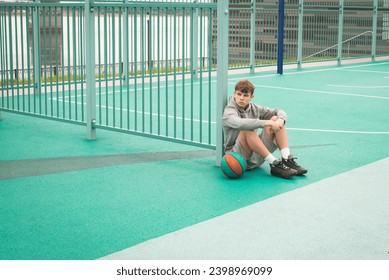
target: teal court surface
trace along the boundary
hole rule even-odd
[[[184,259],[274,259],[279,260],[304,259],[356,259],[389,260],[389,61],[382,61],[373,63],[286,70],[282,76],[269,72],[262,72],[251,75],[230,75],[229,80],[229,93],[233,93],[234,84],[241,78],[248,78],[256,85],[255,102],[271,107],[284,109],[288,114],[287,127],[291,149],[300,164],[309,169],[308,175],[287,180],[270,176],[266,163],[260,168],[246,173],[238,180],[226,179],[215,165],[215,151],[99,129],[95,141],[86,140],[85,127],[3,112],[0,126],[0,259],[7,260]]]

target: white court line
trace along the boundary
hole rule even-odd
[[[362,70],[344,69],[345,71],[350,72],[355,72],[370,73],[388,74],[389,72],[387,71],[382,71],[366,70]],[[340,70],[342,70],[341,68]]]
[[[327,86],[334,87],[351,88],[389,88],[389,86],[369,86],[353,85],[343,85],[331,84],[327,84]]]
[[[389,131],[378,132],[368,131],[356,131],[338,130],[330,130],[318,129],[300,128],[287,128],[287,130],[301,131],[320,132],[332,133],[336,133],[357,134],[365,134],[384,135],[389,135]]]
[[[324,94],[337,95],[348,96],[359,97],[376,99],[380,99],[389,100],[389,97],[376,96],[372,95],[353,94],[349,93],[335,92],[328,91],[312,90],[303,89],[293,88],[282,87],[274,86],[260,85],[256,85],[256,87],[268,88],[284,90],[288,91],[292,91],[307,92]]]
[[[373,66],[384,65],[389,64],[389,62],[379,62],[381,63],[374,62],[376,63],[371,63],[367,64],[359,65],[341,66],[343,67],[339,68],[340,70],[344,69],[355,68],[360,68]]]
[[[385,135],[389,135],[389,132],[385,132],[363,131],[358,131],[336,130],[315,129],[309,128],[293,128],[287,127],[287,130],[298,131],[318,132],[331,133],[335,133],[358,134],[366,134]],[[190,118],[186,118],[170,116],[170,115],[167,116],[164,114],[151,113],[152,116],[159,116],[165,118],[182,120],[187,121],[192,121],[192,119]],[[130,112],[140,114],[150,115],[150,112],[136,111],[131,109],[129,110],[125,109],[121,109],[124,112]],[[110,106],[108,106],[102,105],[101,108],[115,110],[121,111],[120,110],[120,108],[114,108]],[[74,104],[83,105],[82,103],[78,102],[77,103],[73,101],[70,102],[66,100],[58,100],[62,102]],[[209,122],[206,120],[202,120],[202,122],[207,124],[209,123],[213,125],[216,125],[216,121],[213,121]],[[200,120],[198,119],[193,119],[194,122],[200,122]],[[56,100],[56,97],[52,99]]]

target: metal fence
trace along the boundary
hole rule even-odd
[[[263,66],[277,65],[278,5],[269,0],[233,0],[227,1],[197,0],[133,1],[129,0],[107,1],[63,1],[49,0],[17,2],[4,2],[0,2],[0,110],[14,112],[63,121],[87,126],[87,138],[94,139],[97,127],[196,145],[213,149],[218,146],[219,121],[222,107],[219,103],[225,102],[227,92],[221,86],[217,87],[213,75],[226,63],[228,69],[246,69],[251,72]],[[341,63],[343,59],[360,58],[374,58],[389,55],[389,0],[356,1],[342,0],[323,1],[309,0],[290,0],[285,3],[284,64],[295,64],[301,67],[304,63],[335,60]],[[219,71],[218,80],[226,81],[224,74]]]
[[[212,64],[212,45],[215,38],[216,4],[208,1],[189,2],[181,1],[164,1],[159,3],[148,1],[70,1],[50,1],[45,3],[1,3],[0,8],[0,65],[1,109],[85,125],[92,123],[93,131],[97,128],[111,129],[212,148],[215,148],[215,97],[211,94],[216,90],[211,80]],[[92,86],[94,98],[88,99]],[[94,56],[88,60],[88,56],[92,51]],[[87,75],[93,72],[89,80]],[[93,18],[88,23],[88,16]]]
[[[368,1],[344,0],[321,1],[315,0],[290,0],[285,2],[284,26],[284,64],[296,64],[300,66],[304,63],[327,61],[335,60],[340,62],[347,59],[368,58],[373,59],[377,56],[387,56],[389,52],[389,2],[385,0],[372,0]],[[253,0],[230,0],[230,55],[229,62],[230,68],[249,68],[253,69],[265,66],[275,65],[277,60],[278,4],[270,0],[257,1]]]

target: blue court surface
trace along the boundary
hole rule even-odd
[[[246,173],[239,180],[231,180],[224,177],[215,163],[215,151],[99,129],[95,141],[86,140],[85,127],[3,112],[0,124],[0,259],[9,260],[184,259],[200,259],[339,260],[344,259],[367,260],[389,260],[389,62],[382,61],[349,65],[286,70],[282,76],[269,72],[230,75],[228,84],[231,95],[236,81],[246,77],[256,85],[254,102],[274,108],[283,108],[288,114],[287,130],[291,149],[300,164],[309,169],[307,175],[286,180],[271,176],[267,164]]]

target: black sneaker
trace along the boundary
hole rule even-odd
[[[302,167],[295,162],[295,159],[297,159],[292,156],[294,155],[290,155],[289,154],[288,159],[284,159],[283,157],[282,161],[283,163],[290,168],[291,168],[297,171],[298,172],[297,175],[303,175],[307,173],[308,171],[308,170]]]
[[[273,164],[270,164],[271,170],[270,168],[270,173],[274,176],[283,177],[281,178],[289,179],[295,175],[299,174],[298,173],[297,170],[295,170],[287,166],[283,163],[283,161],[276,160]]]

